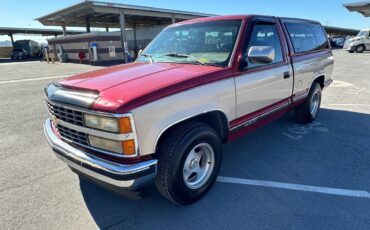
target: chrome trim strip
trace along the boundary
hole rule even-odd
[[[231,132],[233,132],[238,131],[238,130],[256,123],[261,120],[269,116],[274,113],[284,109],[290,106],[291,103],[290,102],[286,102],[286,103],[281,106],[280,106],[269,111],[258,116],[248,120],[228,130]]]
[[[101,131],[94,129],[84,127],[76,125],[57,119],[56,118],[56,123],[68,128],[91,135],[113,140],[120,141],[131,139],[134,139],[135,137],[136,136],[132,133],[124,134],[119,134]]]
[[[54,133],[52,129],[51,119],[47,119],[44,123],[44,133],[49,144],[53,148],[57,150],[63,154],[61,155],[57,154],[56,153],[57,157],[64,161],[71,167],[101,181],[120,187],[129,188],[137,187],[143,183],[141,178],[124,181],[114,179],[91,170],[83,166],[83,164],[88,165],[89,167],[98,169],[107,173],[108,174],[121,176],[124,175],[129,175],[142,172],[149,169],[153,166],[157,167],[157,160],[155,159],[146,161],[131,165],[127,165],[108,161],[89,154],[85,152],[75,148],[59,139]],[[156,169],[155,173],[142,177],[146,177],[145,180],[152,179],[156,176]],[[80,163],[80,165],[66,158],[68,157]],[[63,155],[67,157],[61,156]]]

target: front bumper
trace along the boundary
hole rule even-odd
[[[157,160],[155,159],[133,164],[126,165],[105,160],[92,155],[86,152],[76,148],[61,140],[54,132],[52,126],[51,119],[47,119],[44,124],[44,132],[47,140],[58,158],[65,162],[72,170],[81,176],[117,191],[124,189],[134,191],[141,189],[152,182],[156,176],[157,168]]]

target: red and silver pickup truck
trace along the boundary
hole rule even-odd
[[[222,162],[222,145],[293,110],[299,123],[309,123],[318,116],[323,89],[332,82],[333,56],[324,29],[318,22],[298,19],[250,15],[236,15],[205,18],[181,22],[168,26],[152,41],[135,62],[77,75],[45,86],[46,103],[51,116],[44,124],[45,135],[57,157],[64,161],[72,170],[81,176],[118,191],[137,191],[154,182],[161,194],[171,201],[181,204],[193,203],[207,193],[216,180]]]

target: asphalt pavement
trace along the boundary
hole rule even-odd
[[[80,178],[54,156],[43,135],[42,123],[48,117],[42,91],[46,83],[71,75],[100,68],[87,65],[31,62],[4,63],[0,65],[0,229],[190,229],[370,229],[370,53],[350,54],[341,50],[335,50],[334,83],[323,92],[322,108],[317,120],[309,125],[296,124],[292,113],[250,134],[224,146],[224,159],[218,182],[206,197],[193,205],[185,206],[177,206],[162,198],[153,187],[151,195],[141,200],[129,200],[98,187]]]

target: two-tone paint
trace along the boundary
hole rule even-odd
[[[224,68],[218,67],[183,64],[161,63],[135,63],[119,66],[78,75],[59,82],[63,87],[74,89],[86,89],[99,92],[99,96],[89,109],[99,111],[114,113],[132,113],[135,120],[140,156],[155,153],[158,141],[164,132],[178,123],[201,114],[217,111],[223,114],[227,121],[227,126],[232,138],[236,133],[274,119],[284,114],[306,98],[312,82],[319,79],[321,84],[330,81],[333,65],[333,58],[330,49],[299,54],[294,53],[282,23],[279,18],[262,16],[229,16],[190,20],[182,23],[191,23],[210,20],[231,20],[239,19],[243,21],[229,66]],[[243,71],[239,71],[238,67],[250,26],[254,20],[272,20],[278,25],[284,56],[283,62]]]

